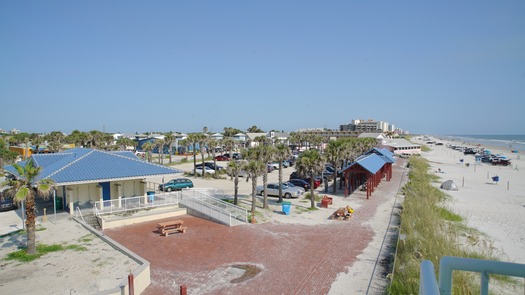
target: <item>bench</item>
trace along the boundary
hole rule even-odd
[[[331,197],[329,197],[325,195],[322,199],[321,202],[321,207],[324,208],[328,208],[328,205],[331,205],[333,202],[333,198]]]
[[[180,220],[174,220],[172,221],[165,222],[159,223],[157,224],[157,228],[161,235],[166,236],[167,236],[172,233],[178,232],[185,233],[187,227],[183,227],[184,221]]]

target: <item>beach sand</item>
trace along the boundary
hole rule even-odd
[[[519,168],[525,166],[525,160],[518,154],[511,153],[512,150],[499,147],[483,146],[479,147],[488,149],[494,154],[502,154],[511,159],[511,166],[496,166],[486,163],[476,163],[474,155],[465,155],[461,152],[451,149],[447,145],[465,146],[474,148],[478,147],[467,143],[434,139],[438,142],[444,143],[444,145],[429,145],[431,151],[423,152],[423,156],[428,159],[434,173],[440,177],[441,181],[452,180],[458,187],[458,191],[445,191],[452,197],[449,203],[449,209],[465,218],[468,226],[478,230],[485,235],[487,243],[493,241],[494,253],[500,260],[525,264],[525,205],[525,170]],[[499,182],[493,181],[492,176],[499,176]],[[441,183],[436,183],[437,187]]]

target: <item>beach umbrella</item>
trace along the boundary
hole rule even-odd
[[[443,182],[440,187],[441,189],[448,190],[458,191],[458,188],[456,184],[451,180],[446,180],[448,181]]]

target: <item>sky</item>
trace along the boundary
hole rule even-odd
[[[355,119],[385,121],[413,134],[525,134],[525,0],[425,1],[277,1],[57,1],[0,1],[0,128],[7,130],[16,129],[27,132],[82,131],[98,130],[108,132],[201,132],[205,126],[212,132],[222,132],[225,126],[245,130],[254,125],[266,131],[274,130],[295,131],[300,128],[337,128]]]

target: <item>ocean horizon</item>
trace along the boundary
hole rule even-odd
[[[525,135],[446,135],[440,136],[450,140],[459,141],[471,144],[476,144],[499,147],[504,147],[509,149],[509,151],[512,150],[525,151]]]

